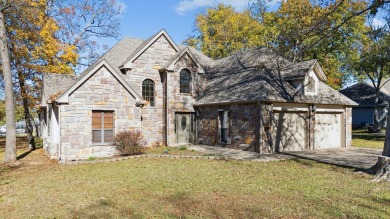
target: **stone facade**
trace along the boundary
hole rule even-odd
[[[346,123],[345,121],[346,127],[346,143],[346,147],[348,147],[348,148],[352,146],[352,120],[353,122],[352,113],[352,108],[348,107],[347,106],[345,115]]]
[[[256,151],[259,144],[259,107],[255,104],[248,104],[240,105],[237,104],[233,105],[209,106],[195,108],[199,111],[199,115],[196,119],[197,123],[197,143],[208,145],[221,145],[233,148],[239,148],[240,145],[245,144],[249,145],[249,150]],[[221,135],[219,113],[221,111],[228,111],[228,139],[227,143],[223,143],[219,140]]]
[[[336,92],[328,89],[318,81],[314,87],[308,88],[312,94],[308,96],[302,92],[297,99],[288,98],[286,87],[294,93],[298,92],[289,82],[283,81],[281,97],[275,83],[267,79],[271,73],[259,74],[258,69],[250,67],[258,57],[264,54],[256,50],[249,53],[241,53],[242,61],[238,56],[214,61],[199,52],[193,52],[188,47],[181,49],[175,44],[165,31],[161,31],[145,41],[133,39],[122,40],[92,65],[77,79],[72,77],[65,83],[65,78],[47,77],[52,83],[46,83],[46,97],[42,99],[42,109],[47,110],[48,119],[46,127],[45,148],[50,157],[65,160],[78,160],[93,157],[103,157],[116,155],[116,149],[112,144],[92,143],[92,115],[94,111],[112,112],[114,117],[114,135],[123,130],[141,130],[148,146],[188,144],[192,143],[240,148],[261,153],[270,153],[287,150],[307,150],[316,149],[315,138],[319,136],[315,127],[323,127],[333,134],[339,130],[332,132],[332,122],[337,121],[334,127],[342,129],[342,147],[351,145],[351,109],[341,105],[334,104],[329,98],[321,99],[322,107],[316,101],[318,88],[324,89],[332,94]],[[154,82],[154,106],[146,102],[142,95],[142,84],[146,79]],[[189,93],[180,93],[180,73],[185,70],[191,74]],[[316,116],[319,109],[324,116]],[[55,86],[63,81],[64,86]],[[325,136],[330,143],[332,138]],[[288,99],[275,99],[283,97]]]
[[[226,146],[232,148],[238,148],[243,145],[249,146],[248,150],[260,153],[271,153],[285,151],[320,149],[314,140],[323,133],[316,131],[316,111],[318,106],[303,104],[278,104],[276,108],[270,103],[254,104],[237,104],[213,106],[199,106],[195,107],[198,115],[196,118],[197,130],[197,144]],[[336,115],[340,116],[340,122],[334,125],[340,126],[341,133],[337,133],[340,135],[342,142],[339,143],[339,147],[349,147],[351,143],[351,108],[339,108],[329,109],[326,107],[320,109],[321,113],[317,116],[325,115],[319,118],[325,119],[330,115]],[[228,142],[221,142],[221,121],[219,117],[221,111],[228,111]],[[346,127],[346,138],[344,143],[342,136],[344,128],[342,127]]]
[[[194,113],[193,105],[196,101],[196,99],[199,94],[204,88],[206,82],[206,78],[204,74],[198,73],[198,69],[195,64],[188,55],[184,54],[174,65],[173,72],[168,72],[167,75],[168,80],[167,87],[167,107],[168,125],[167,129],[169,134],[167,144],[172,145],[176,144],[175,123],[175,114],[181,112],[185,112]],[[191,73],[191,86],[190,93],[180,93],[180,72],[184,69],[188,69]]]
[[[166,37],[162,35],[151,45],[140,56],[136,58],[132,64],[132,69],[126,72],[126,80],[136,88],[138,93],[142,94],[142,82],[146,79],[150,79],[154,82],[155,88],[155,106],[151,106],[148,104],[143,107],[141,111],[142,121],[142,131],[147,141],[148,145],[152,146],[157,145],[163,145],[165,141],[164,136],[165,131],[164,106],[164,97],[163,74],[157,70],[171,59],[177,52],[169,42]]]
[[[124,130],[141,128],[141,109],[136,106],[135,98],[119,82],[106,68],[101,68],[90,78],[69,96],[69,104],[64,105],[60,105],[60,118],[61,146],[60,151],[62,159],[69,160],[87,159],[89,157],[98,157],[113,156],[116,152],[115,147],[109,144],[92,144],[92,111],[97,110],[105,110],[114,112],[114,134]]]

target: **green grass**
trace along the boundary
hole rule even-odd
[[[151,218],[264,218],[386,218],[390,213],[390,187],[388,183],[375,183],[369,182],[372,176],[354,173],[352,169],[343,168],[300,159],[276,162],[245,162],[190,159],[138,158],[118,162],[63,166],[54,164],[38,165],[23,165],[12,168],[0,166],[0,218]]]
[[[203,154],[204,153],[193,151],[195,150],[187,150],[189,149],[185,146],[175,147],[162,146],[158,146],[160,147],[151,147],[146,149],[145,153],[150,154],[166,154],[175,155],[192,156],[190,155],[197,156],[202,156]]]
[[[384,139],[385,139],[384,135],[380,135],[371,133],[367,133],[367,131],[365,130],[354,130],[352,133],[352,146],[355,147],[371,148],[378,149],[383,149],[384,145]]]

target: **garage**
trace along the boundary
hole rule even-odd
[[[307,112],[273,112],[273,127],[272,134],[273,144],[276,152],[289,151],[300,151],[308,149],[307,144],[307,127],[306,118]]]
[[[342,126],[341,113],[318,113],[318,111],[315,115],[314,138],[314,149],[319,149],[336,148],[341,147],[342,143],[341,139],[342,133]]]

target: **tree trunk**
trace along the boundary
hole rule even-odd
[[[389,103],[389,107],[387,116],[387,120],[386,124],[387,122],[386,128],[385,139],[384,148],[382,154],[383,156],[390,157],[390,100]]]
[[[375,177],[374,181],[381,181],[386,180],[390,181],[390,110],[388,110],[387,121],[386,132],[385,137],[384,148],[382,154],[382,156],[379,156],[377,162],[374,166],[369,169],[369,173],[375,174],[376,177]]]
[[[31,150],[35,150],[35,143],[33,133],[33,122],[34,122],[31,116],[29,108],[29,101],[27,91],[26,89],[25,78],[23,74],[19,69],[18,72],[17,70],[19,82],[23,105],[24,111],[24,118],[26,125],[27,137],[29,145],[29,149]]]
[[[4,79],[5,94],[6,114],[6,140],[5,157],[4,162],[6,163],[16,161],[16,139],[15,118],[15,105],[13,92],[13,88],[12,75],[9,56],[9,52],[7,44],[7,40],[5,24],[4,15],[2,10],[0,10],[0,52],[2,64]]]
[[[378,107],[379,97],[380,91],[378,87],[378,90],[376,92],[374,102],[374,124],[379,126],[379,118]]]

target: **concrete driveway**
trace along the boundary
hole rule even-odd
[[[244,151],[233,149],[228,148],[211,146],[199,145],[190,145],[188,149],[197,151],[212,155],[223,156],[227,158],[236,160],[259,161],[273,161],[297,158],[308,159],[335,165],[360,169],[367,169],[374,165],[377,161],[377,156],[382,154],[382,150],[377,149],[355,148],[351,148],[347,149],[345,148],[308,151],[290,152],[270,154],[259,154],[254,152]]]
[[[356,148],[353,147],[348,149],[345,148],[337,149],[318,150],[312,151],[290,152],[284,154],[290,155],[295,157],[313,160],[325,163],[337,165],[346,167],[350,167],[360,169],[367,169],[373,166],[377,162],[378,156],[382,154],[382,150],[378,149]]]

